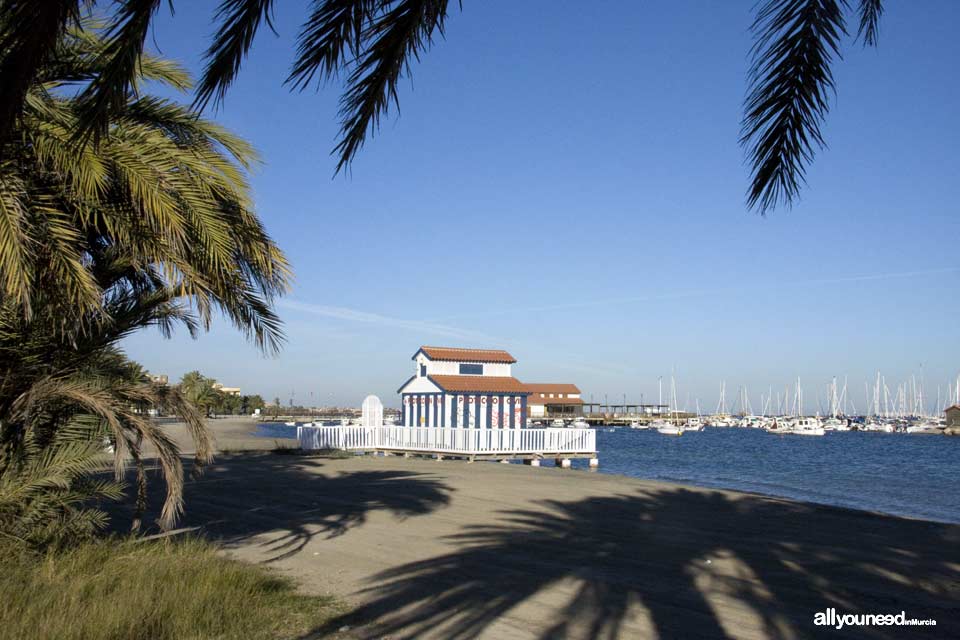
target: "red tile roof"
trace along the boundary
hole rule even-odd
[[[580,390],[575,384],[557,383],[526,383],[525,385],[530,393],[541,393],[581,394]]]
[[[515,363],[516,359],[510,354],[504,350],[472,349],[441,347],[422,346],[417,353],[424,352],[429,359],[437,361],[451,361],[497,363]],[[415,359],[417,354],[413,354]]]
[[[514,377],[500,376],[470,376],[448,375],[432,375],[427,377],[444,391],[458,393],[462,392],[481,393],[506,393],[526,395],[525,385]]]

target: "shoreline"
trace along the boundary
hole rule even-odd
[[[713,489],[606,474],[494,464],[485,465],[373,456],[341,458],[251,452],[221,455],[201,478],[187,481],[184,526],[198,526],[236,558],[275,567],[311,593],[338,596],[355,610],[309,638],[351,629],[338,637],[480,637],[522,639],[548,636],[789,638],[815,635],[814,614],[832,606],[840,612],[899,613],[938,620],[930,638],[960,634],[960,526],[724,489]],[[248,440],[257,424],[224,426],[211,424],[219,442],[240,439],[236,430],[245,425]],[[875,627],[852,630],[873,637],[904,637],[902,627]]]
[[[688,488],[731,492],[755,497],[789,501],[814,507],[822,507],[867,513],[879,516],[939,524],[960,526],[960,521],[920,516],[810,499],[781,493],[768,493],[758,490],[726,486],[719,483],[714,484],[693,478],[677,480],[645,477],[605,470],[602,457],[599,469],[575,468],[565,471],[581,471],[671,487],[679,489]],[[215,451],[239,452],[270,451],[278,446],[294,448],[300,446],[295,438],[289,438],[255,435],[257,428],[263,422],[250,418],[232,416],[207,420],[215,441]],[[181,453],[194,453],[193,445],[185,426],[180,422],[172,422],[163,426],[181,447]],[[553,469],[548,463],[538,469]],[[471,463],[492,465],[497,463],[479,462]],[[795,493],[802,493],[802,489],[797,489]],[[465,461],[447,460],[456,463]],[[429,455],[422,458],[429,461]]]

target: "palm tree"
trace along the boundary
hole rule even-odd
[[[84,29],[75,27],[54,44],[55,53],[34,76],[12,128],[0,138],[0,477],[24,467],[24,452],[53,445],[65,431],[90,440],[76,425],[95,424],[108,432],[119,479],[129,458],[136,464],[139,509],[147,496],[142,446],[148,442],[156,452],[168,490],[159,523],[171,527],[182,509],[182,469],[176,445],[147,417],[147,407],[160,404],[184,419],[195,439],[197,466],[210,460],[210,447],[203,416],[179,389],[153,384],[143,370],[116,351],[116,343],[132,332],[154,325],[167,336],[180,324],[193,335],[209,325],[214,310],[219,310],[266,352],[277,351],[283,340],[280,322],[271,307],[272,300],[289,288],[290,272],[285,258],[254,214],[244,171],[256,160],[249,144],[178,103],[128,91],[110,110],[110,123],[97,145],[78,145],[73,138],[83,108],[81,94],[105,74],[110,44]],[[144,55],[140,60],[134,82],[159,82],[186,91],[191,84],[185,71],[168,61]],[[0,12],[1,51],[9,51],[10,14]]]
[[[217,402],[218,391],[213,387],[215,380],[205,377],[198,371],[191,371],[183,376],[179,386],[181,391],[185,396],[193,405],[203,409],[205,415],[209,416],[211,406]]]
[[[763,213],[796,200],[807,166],[824,143],[820,129],[829,108],[828,93],[835,88],[831,68],[846,30],[847,14],[854,10],[858,36],[865,45],[876,46],[883,0],[761,0],[755,9],[753,58],[741,140],[751,160],[753,176],[747,196],[748,205]],[[341,99],[341,136],[333,151],[338,157],[337,172],[349,164],[392,103],[398,104],[397,84],[409,68],[443,31],[450,0],[313,0],[297,39],[297,55],[285,84],[299,91],[344,74],[348,82]],[[0,12],[11,17],[0,34],[0,82],[15,103],[27,95],[31,83],[52,53],[59,36],[80,20],[83,5],[95,4],[95,0],[46,0],[41,8],[29,0],[0,0]],[[124,105],[124,97],[135,82],[151,20],[161,0],[127,0],[119,4],[106,31],[108,38],[102,72],[84,91],[81,102],[82,137],[100,138],[107,134],[113,112]],[[196,93],[196,105],[222,101],[263,22],[272,28],[273,0],[221,0],[215,16],[215,35],[207,51],[205,72]],[[18,111],[5,101],[0,107],[0,132],[10,127]]]
[[[214,309],[218,309],[267,352],[277,350],[282,342],[280,323],[269,303],[289,286],[290,272],[285,258],[254,214],[245,172],[257,159],[248,143],[177,103],[127,91],[123,103],[110,110],[111,124],[98,145],[81,146],[73,141],[83,100],[74,93],[97,82],[103,73],[108,43],[81,29],[74,29],[58,43],[56,63],[44,68],[28,91],[14,130],[0,140],[0,289],[5,301],[15,302],[28,320],[35,305],[55,305],[69,318],[79,317],[86,325],[104,320],[103,302],[146,291],[190,307],[191,328],[208,327]],[[186,91],[191,84],[187,73],[169,61],[143,55],[134,80],[138,85],[148,80]]]

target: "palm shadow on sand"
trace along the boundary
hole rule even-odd
[[[832,633],[832,637],[902,637],[919,630],[924,638],[957,637],[960,601],[960,527],[920,521],[912,521],[753,496],[673,488],[658,491],[591,498],[573,502],[547,501],[532,509],[503,512],[499,521],[489,526],[470,527],[449,539],[453,552],[386,570],[371,579],[362,607],[305,637],[320,637],[345,625],[357,625],[357,637],[476,637],[521,604],[551,588],[563,597],[539,605],[552,608],[532,634],[545,638],[605,638],[628,637],[697,638],[729,637],[748,630],[758,637],[793,638]],[[937,628],[862,627],[837,632],[813,625],[814,614],[831,606],[848,613],[887,613],[905,610],[910,617],[937,619]]]
[[[290,557],[298,553],[315,537],[332,538],[364,523],[371,512],[380,511],[390,513],[399,520],[428,513],[449,504],[451,490],[432,473],[376,470],[322,474],[324,459],[320,456],[295,456],[264,453],[223,454],[197,478],[185,480],[184,498],[186,509],[178,527],[199,527],[202,534],[230,545],[257,539],[270,562]],[[149,503],[153,511],[147,512],[144,522],[154,522],[157,516],[156,510],[162,502],[162,481],[155,475],[150,482]],[[130,525],[131,505],[125,504],[113,510],[112,526],[119,531]]]

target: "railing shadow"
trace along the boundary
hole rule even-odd
[[[179,526],[186,527],[199,526],[204,535],[219,539],[228,544],[243,542],[258,536],[264,536],[260,543],[271,561],[287,558],[299,552],[316,536],[332,538],[364,523],[369,515],[377,510],[387,512],[399,519],[426,514],[449,504],[451,489],[433,474],[394,470],[349,471],[327,476],[319,472],[325,462],[321,457],[281,455],[267,453],[223,454],[196,479],[185,478],[184,496],[186,509]],[[146,523],[155,521],[158,509],[163,499],[160,477],[151,477]],[[129,503],[113,508],[111,524],[118,531],[130,526],[132,508]]]
[[[496,524],[468,528],[448,540],[457,548],[448,554],[388,569],[371,579],[362,607],[305,637],[320,637],[345,625],[355,626],[357,637],[419,637],[472,638],[489,631],[520,605],[537,600],[531,608],[543,619],[532,633],[544,638],[662,637],[666,638],[739,637],[791,638],[808,637],[832,630],[814,626],[814,614],[830,607],[848,613],[907,613],[908,617],[937,619],[938,627],[923,630],[923,637],[956,637],[960,604],[960,527],[718,492],[680,489],[570,501],[548,501],[533,509],[504,512]],[[835,637],[902,637],[914,629],[895,627],[856,627],[833,633]]]

